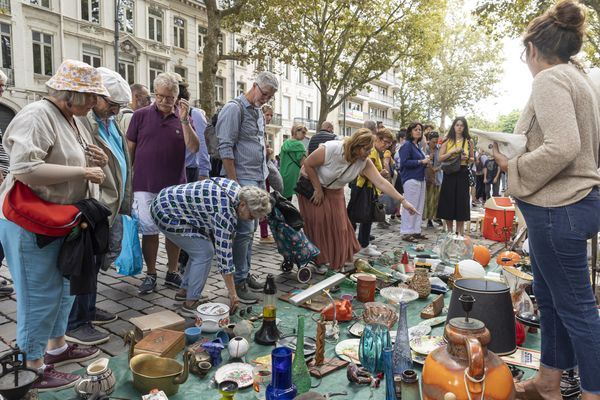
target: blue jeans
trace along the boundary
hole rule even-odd
[[[186,290],[186,300],[191,301],[199,300],[211,270],[211,266],[214,252],[214,247],[211,241],[197,237],[189,237],[170,233],[162,231],[165,236],[188,254],[188,258],[182,280],[181,288]]]
[[[36,235],[5,219],[0,219],[0,240],[3,246],[11,275],[14,281],[17,301],[17,344],[27,355],[27,360],[36,360],[43,357],[47,344],[48,339],[60,337],[65,334],[69,314],[74,298],[70,293],[70,282],[62,276],[57,266],[57,260],[63,239],[56,240],[41,249],[37,246]]]
[[[600,395],[600,319],[591,286],[587,260],[587,239],[591,238],[600,228],[600,195],[598,189],[593,189],[582,201],[563,207],[545,208],[518,201],[518,205],[524,216],[528,229],[531,261],[534,277],[533,287],[540,313],[541,333],[541,363],[547,367],[562,370],[571,369],[578,365],[582,390]]]
[[[236,285],[245,281],[249,273],[251,265],[252,249],[253,237],[258,225],[258,221],[254,220],[238,220],[235,238],[233,241],[233,257],[235,266],[234,281]],[[265,189],[265,181],[259,181],[240,179],[238,181],[241,186],[254,186]]]

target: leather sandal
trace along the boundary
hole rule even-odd
[[[416,234],[413,234],[413,237],[417,239],[426,240],[428,239],[428,237],[420,233]]]
[[[402,240],[412,243],[418,243],[418,239],[417,241],[414,236],[410,234],[406,235],[405,234],[402,238]]]

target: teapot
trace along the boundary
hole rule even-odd
[[[151,389],[158,388],[166,393],[167,396],[175,395],[178,391],[180,384],[186,382],[191,364],[195,361],[194,354],[189,350],[185,351],[183,355],[183,366],[175,360],[150,354],[139,354],[134,356],[135,340],[133,332],[130,332],[125,338],[125,344],[130,343],[129,354],[129,364],[133,377],[133,385],[140,393],[149,393]]]
[[[467,294],[462,294],[459,299],[466,316],[452,319],[448,322],[445,328],[445,335],[449,345],[440,347],[429,354],[424,364],[422,376],[422,391],[424,400],[442,400],[450,392],[456,400],[485,399],[515,399],[515,392],[512,375],[507,365],[495,354],[486,348],[491,339],[490,332],[481,321],[469,317],[469,313],[472,309],[475,298]]]

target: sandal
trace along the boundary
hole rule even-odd
[[[415,239],[413,235],[409,234],[408,235],[404,235],[402,238],[402,240],[412,243],[418,243],[418,240]]]
[[[413,234],[413,237],[417,239],[426,240],[428,239],[428,237],[420,233],[418,234]]]

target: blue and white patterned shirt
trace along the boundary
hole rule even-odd
[[[232,243],[238,220],[236,208],[239,202],[238,198],[241,187],[234,181],[224,178],[214,178],[214,180],[206,180],[168,187],[160,191],[151,206],[151,213],[154,221],[161,231],[188,237],[199,237],[213,242],[217,259],[220,274],[232,273],[235,268],[233,261]]]

